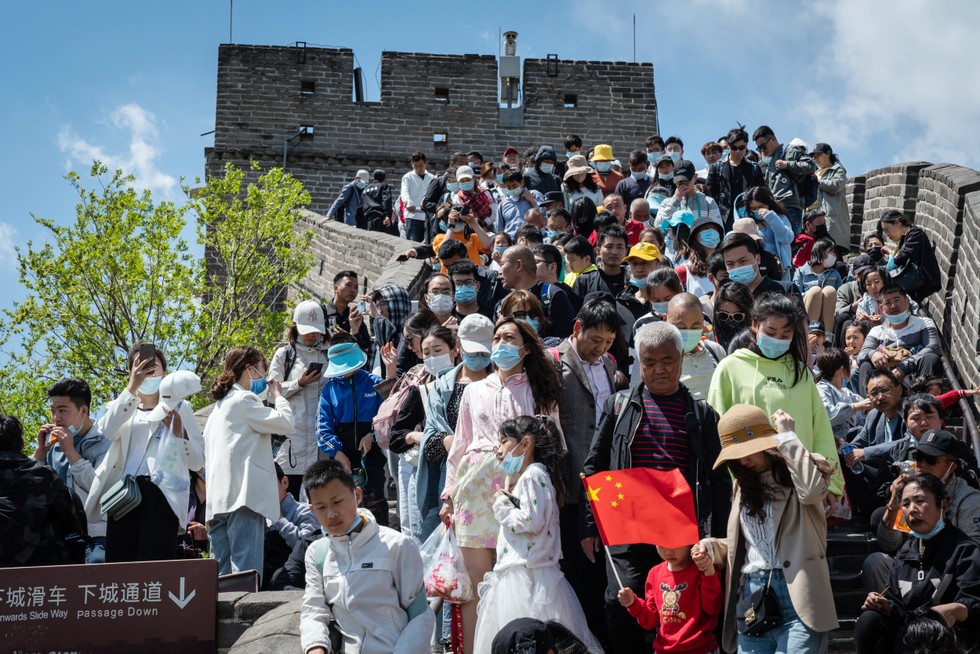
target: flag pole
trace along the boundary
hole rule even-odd
[[[622,582],[618,571],[616,567],[608,545],[603,542],[603,547],[607,557],[610,566],[621,591],[625,588]],[[580,478],[587,491],[588,491],[588,485],[585,479],[586,475],[580,471]],[[599,537],[601,543],[602,541],[601,530],[599,530]],[[591,500],[588,499],[588,492],[587,494],[587,499],[590,503],[591,507]]]

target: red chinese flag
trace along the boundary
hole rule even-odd
[[[647,468],[632,468],[598,473],[582,479],[603,543],[607,545],[623,545],[643,543],[672,548],[695,544],[700,540],[691,490],[679,469],[659,470]]]

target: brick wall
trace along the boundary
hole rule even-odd
[[[914,213],[917,200],[917,183],[919,171],[931,164],[924,162],[913,162],[894,165],[869,171],[865,176],[865,184],[861,232],[862,236],[875,231],[880,217],[889,209],[901,209],[910,214]]]
[[[282,165],[284,139],[294,135],[301,124],[315,127],[312,141],[293,141],[289,146],[287,168],[304,183],[312,197],[311,209],[324,215],[342,186],[358,168],[384,168],[395,188],[409,167],[410,153],[420,149],[428,155],[431,170],[442,172],[452,151],[478,149],[488,159],[498,159],[505,147],[513,145],[522,151],[533,144],[550,144],[563,153],[562,140],[567,133],[579,133],[587,144],[611,143],[615,155],[625,163],[631,149],[641,147],[646,137],[656,132],[656,107],[652,63],[559,61],[550,68],[544,59],[523,60],[522,101],[524,119],[521,127],[500,127],[498,116],[498,73],[496,56],[382,52],[380,102],[353,103],[353,50],[270,46],[226,45],[219,46],[214,147],[206,150],[207,173],[218,171],[225,161],[258,160],[263,167]],[[447,133],[446,144],[433,144],[434,133]],[[436,88],[448,89],[448,100],[436,99]],[[568,95],[575,95],[576,107],[564,106]]]

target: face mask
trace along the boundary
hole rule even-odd
[[[910,533],[913,537],[924,540],[929,540],[941,531],[945,526],[945,521],[941,516],[940,519],[932,530],[925,534],[922,534],[913,530],[910,531]]]
[[[266,377],[258,377],[260,378],[251,380],[250,385],[250,391],[257,395],[262,395],[266,391],[268,383]]]
[[[155,376],[147,379],[141,384],[138,390],[139,393],[147,396],[156,394],[160,387],[163,377],[161,376]]]
[[[497,247],[494,247],[494,251],[502,255],[508,248],[507,246],[501,246]]]
[[[508,371],[520,364],[523,358],[520,354],[520,347],[507,343],[499,343],[493,346],[491,356],[491,360],[501,371]]]
[[[680,160],[681,156],[682,155],[678,152],[670,152],[669,155],[675,164]]]
[[[749,213],[750,217],[757,222],[759,222],[763,220],[762,216],[761,216],[760,212],[759,212],[755,210],[751,210]]]
[[[363,518],[358,514],[357,514],[351,526],[342,534],[339,536],[346,536],[352,533],[363,522]],[[321,527],[321,530],[324,535],[328,537],[332,537],[332,535],[327,531],[326,527]]]
[[[431,374],[435,376],[443,371],[455,366],[449,353],[444,354],[436,355],[424,360],[423,362],[426,370]]]
[[[722,155],[722,161],[728,161],[730,153],[729,149],[724,149]]]
[[[665,235],[665,248],[673,252],[675,243],[673,238],[669,235]]]
[[[895,325],[900,324],[908,320],[910,316],[910,312],[907,310],[899,314],[893,315],[885,314],[885,318],[888,323]]]
[[[540,319],[533,317],[529,316],[524,319],[527,324],[536,332],[540,329]]]
[[[486,369],[491,362],[491,356],[487,354],[469,354],[463,353],[463,364],[469,369],[476,372]]]
[[[569,159],[577,154],[576,152],[571,152],[573,151],[566,150],[565,155],[567,160],[568,159]]]
[[[700,342],[703,331],[698,329],[679,329],[682,337],[683,345],[685,352],[690,352],[694,350]]]
[[[361,182],[357,182],[356,184],[357,188],[363,190],[366,186],[368,184]]]
[[[499,184],[503,184],[503,180],[504,176],[503,174],[498,174],[496,177],[497,183]]]
[[[660,179],[668,181],[672,179],[674,175],[673,171],[671,171],[667,173],[658,173],[659,180]]]
[[[447,187],[449,191],[449,192],[454,194],[460,190],[460,184],[456,182],[449,182],[451,183],[447,183]]]
[[[717,247],[720,242],[721,238],[717,231],[713,230],[704,230],[698,234],[698,240],[703,246],[711,248]]]
[[[771,161],[771,157],[767,156],[765,156],[761,158],[760,163],[763,167],[767,167]]]
[[[508,452],[500,463],[500,468],[505,475],[512,476],[520,471],[524,464],[525,453],[515,456],[510,452]]]
[[[648,163],[653,164],[659,159],[661,153],[653,151],[655,152],[648,152],[646,153]]]
[[[657,314],[662,316],[666,315],[668,308],[669,302],[653,302],[652,305],[653,311]]]
[[[828,228],[824,225],[820,225],[815,228],[813,239],[818,240],[829,236]]]
[[[736,213],[740,219],[746,217],[746,208],[745,206],[741,206],[736,208]]]
[[[459,182],[459,189],[463,191],[469,192],[473,190],[474,186],[473,180],[465,182]]]
[[[505,189],[504,192],[508,197],[514,200],[520,198],[524,191],[523,187],[515,189]]]
[[[791,340],[778,339],[771,337],[760,331],[756,338],[756,342],[763,356],[770,359],[776,359],[782,356],[788,352],[792,342]]]
[[[602,161],[604,162],[595,162],[594,166],[598,172],[602,173],[609,172],[612,168],[612,162]]]
[[[458,304],[466,305],[471,303],[477,299],[477,289],[473,286],[459,286],[456,290],[454,296],[455,299]]]
[[[73,424],[66,427],[69,432],[73,437],[77,436],[80,432],[82,428]]]
[[[637,278],[630,276],[630,283],[635,287],[639,289],[645,288],[647,284],[647,280],[646,277]]]
[[[747,285],[754,281],[757,275],[754,266],[750,265],[745,265],[728,270],[729,279],[735,282]]]
[[[440,221],[439,223],[439,227],[440,231],[444,233],[448,231],[448,224],[444,221]]]
[[[647,172],[643,171],[639,172],[633,171],[630,176],[635,180],[639,181],[646,180],[648,176]]]
[[[432,270],[435,272],[440,272],[442,268],[442,264],[438,261],[432,264]]]
[[[447,314],[452,311],[453,305],[453,300],[452,296],[446,295],[430,295],[428,298],[428,303],[429,307],[434,313],[442,315]]]
[[[836,264],[837,258],[835,254],[830,254],[822,262],[825,268],[831,268]]]
[[[554,164],[550,163],[540,163],[540,169],[542,173],[548,174],[552,173],[554,169]]]

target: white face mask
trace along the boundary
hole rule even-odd
[[[444,353],[446,354],[435,355],[423,360],[424,365],[427,371],[434,376],[454,366],[450,353]]]
[[[830,268],[834,266],[837,260],[837,258],[835,254],[832,253],[827,255],[827,256],[822,262],[825,268]]]
[[[430,295],[428,298],[428,304],[430,308],[434,313],[442,315],[450,313],[453,309],[454,303],[452,296],[448,295]]]

